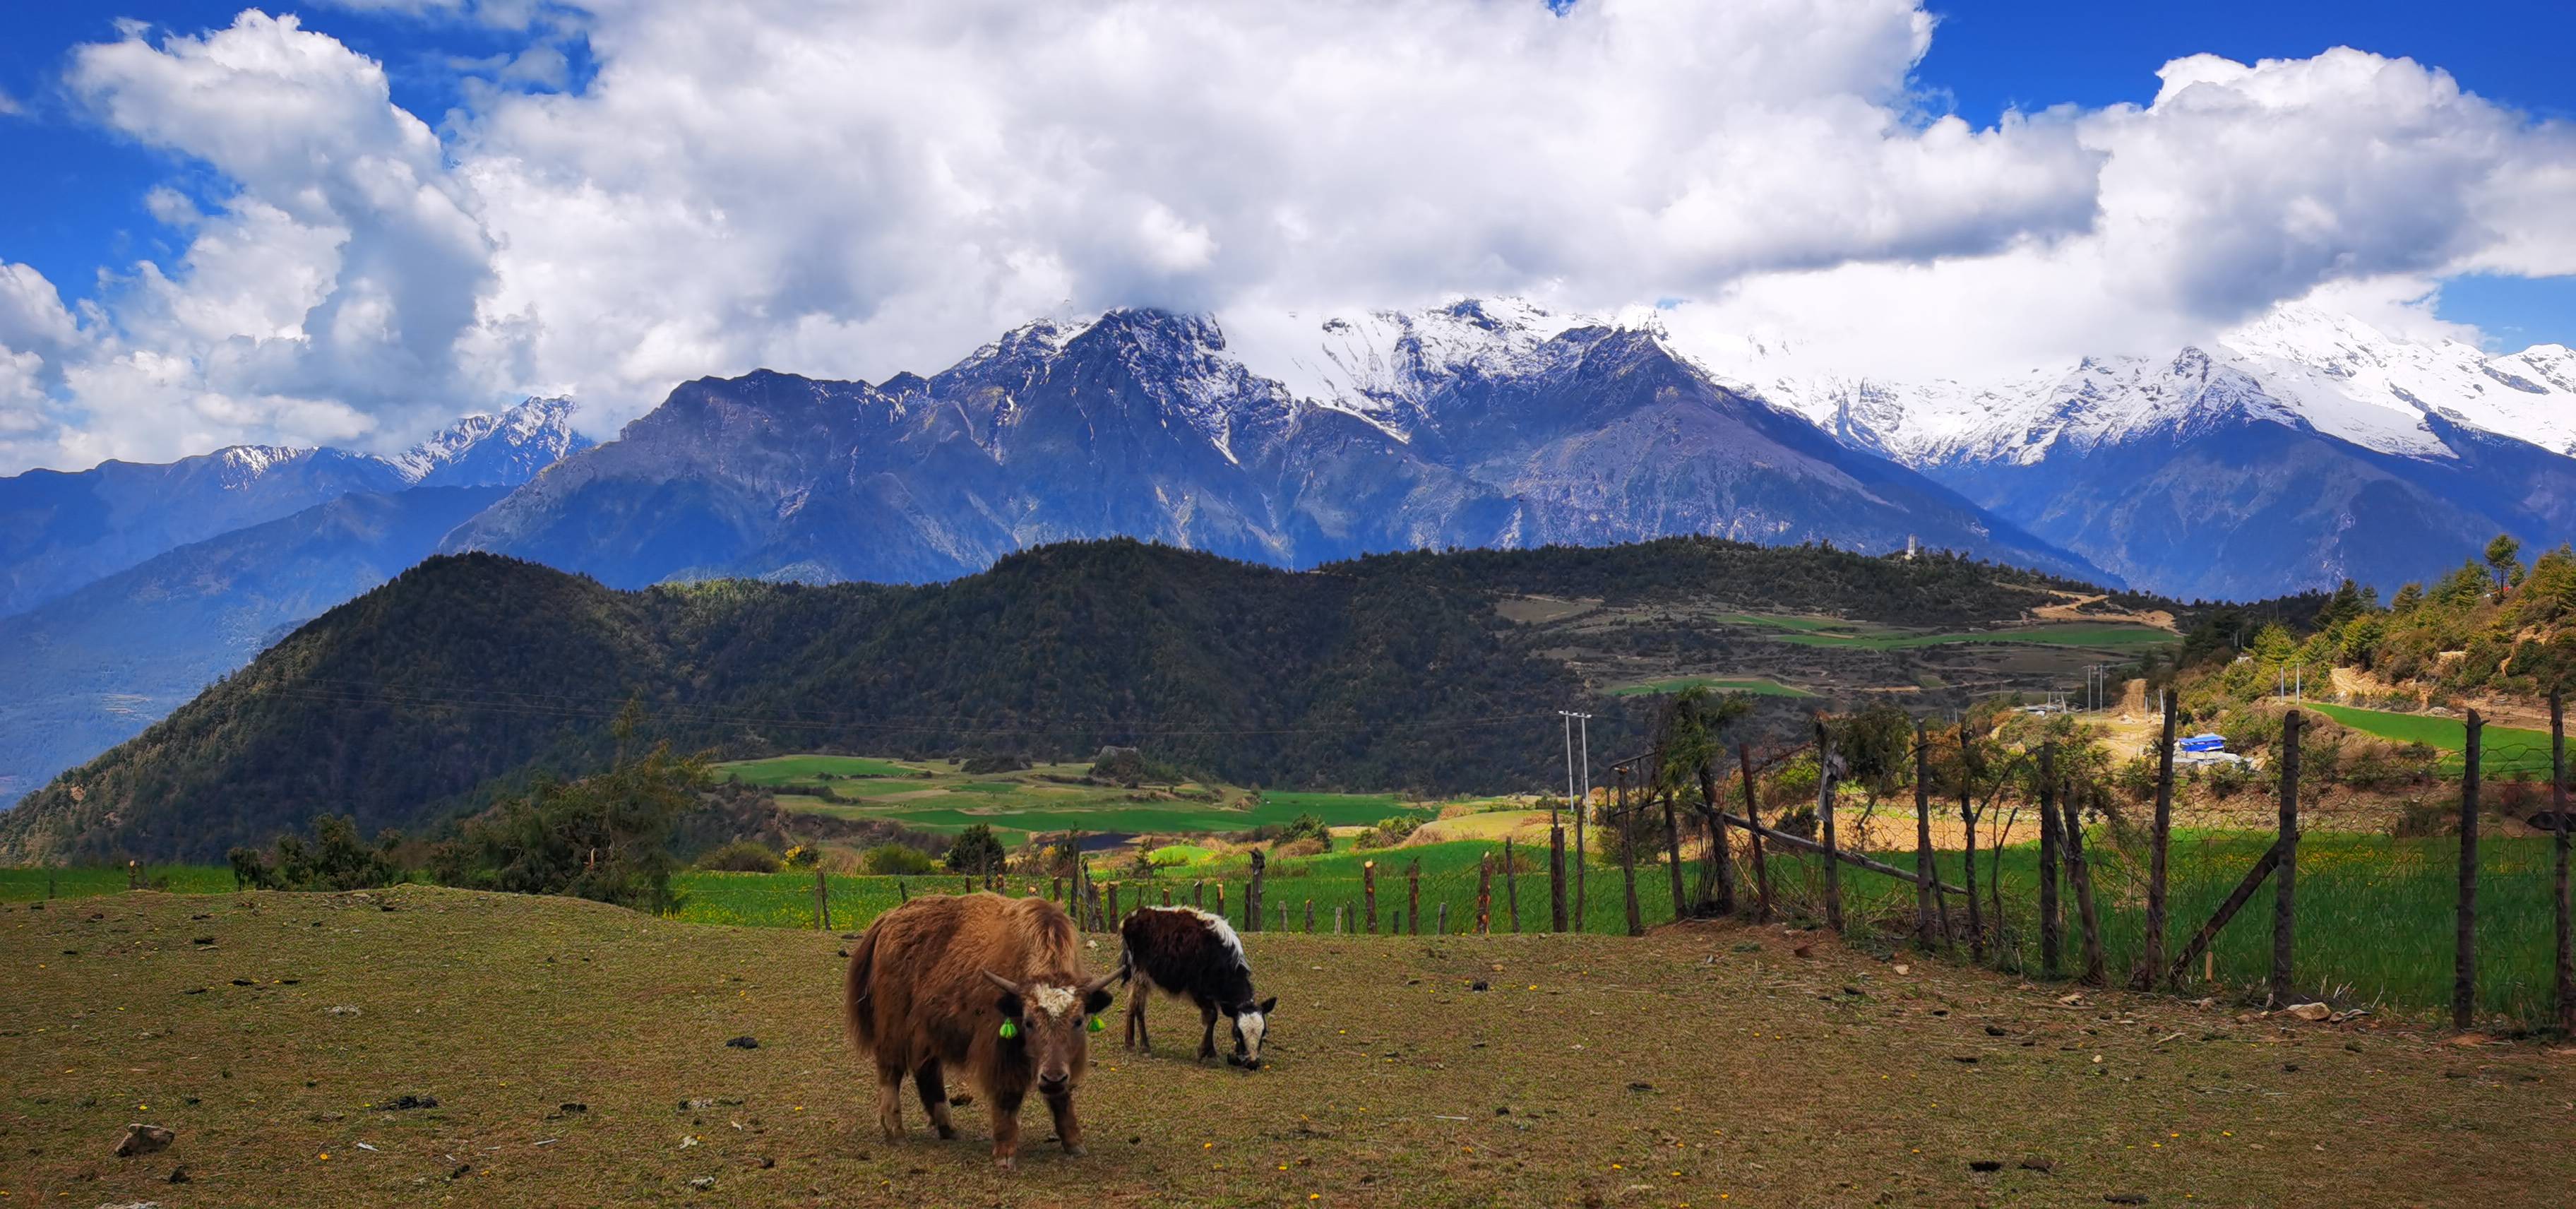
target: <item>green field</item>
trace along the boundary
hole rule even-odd
[[[40,901],[54,897],[70,898],[124,892],[129,888],[128,871],[120,865],[54,868],[0,868],[0,902]],[[187,894],[227,892],[235,889],[235,879],[227,866],[149,865],[143,871],[149,887]]]
[[[1078,831],[1121,834],[1226,833],[1279,824],[1309,812],[1336,826],[1372,824],[1391,816],[1428,814],[1389,795],[1278,791],[1256,794],[1230,786],[1185,781],[1177,786],[1085,784],[1088,763],[1044,764],[1018,772],[964,774],[953,762],[903,761],[867,757],[799,755],[716,765],[716,776],[759,785],[807,792],[779,792],[777,802],[788,810],[850,820],[884,820],[922,831],[950,834],[977,823],[991,826],[1006,844],[1015,845],[1033,834]]]
[[[792,755],[734,762],[716,766],[719,778],[763,786],[812,781],[825,777],[848,778],[890,778],[909,777],[948,766],[936,763],[895,761],[875,758],[826,755]]]
[[[2465,766],[2466,730],[2464,720],[2433,715],[2401,713],[2327,704],[2311,704],[2311,708],[2348,727],[2398,742],[2423,744],[2450,754],[2437,765],[2444,774],[2458,776]],[[2482,731],[2481,773],[2486,776],[2526,775],[2546,778],[2551,770],[2550,735],[2534,730],[2488,725]]]
[[[1727,678],[1708,676],[1682,676],[1628,685],[1610,690],[1612,696],[1624,696],[1672,693],[1695,687],[1704,687],[1721,693],[1743,692],[1761,696],[1804,698],[1817,696],[1812,692],[1765,678]]]

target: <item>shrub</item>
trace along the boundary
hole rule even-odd
[[[433,858],[435,873],[446,884],[523,893],[566,894],[662,913],[678,908],[668,880],[677,863],[668,849],[679,817],[699,805],[698,793],[709,781],[704,761],[673,756],[665,742],[640,759],[620,763],[608,771],[571,782],[543,781],[523,796],[506,800],[464,824],[462,838],[440,846]]]
[[[1281,827],[1274,838],[1283,845],[1309,840],[1316,842],[1320,846],[1315,850],[1325,852],[1332,851],[1333,841],[1329,825],[1310,811],[1299,815]]]
[[[1815,838],[1819,828],[1819,817],[1813,805],[1800,805],[1777,817],[1772,824],[1774,829],[1788,835],[1809,839]]]
[[[340,891],[388,886],[404,880],[404,871],[392,856],[401,839],[398,833],[386,831],[372,848],[359,841],[356,821],[350,816],[320,815],[313,820],[314,841],[309,845],[294,835],[279,835],[269,857],[247,847],[235,847],[228,855],[237,884],[243,888],[300,891]]]
[[[998,872],[1006,868],[1007,853],[988,824],[976,823],[961,831],[947,853],[946,866],[950,872],[980,874],[990,871]]]
[[[860,866],[863,872],[873,875],[919,875],[931,872],[934,864],[932,857],[919,849],[900,843],[884,843],[866,850],[860,859]]]
[[[820,849],[814,846],[801,844],[790,847],[782,856],[782,864],[789,868],[811,869],[818,866],[821,858]]]
[[[2392,834],[2398,838],[2422,838],[2446,834],[2456,828],[2456,812],[2446,804],[2409,801],[2403,807],[2399,817],[2392,826]]]
[[[1419,821],[1407,816],[1393,816],[1381,820],[1367,832],[1358,837],[1357,847],[1361,849],[1378,849],[1395,847],[1404,843],[1420,826]]]
[[[776,872],[783,866],[781,857],[764,845],[752,840],[737,840],[703,854],[695,864],[699,870],[756,873]]]

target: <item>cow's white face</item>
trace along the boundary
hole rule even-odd
[[[1263,1046],[1267,1030],[1267,1017],[1276,1008],[1276,996],[1255,1004],[1245,1004],[1231,1014],[1237,1050],[1230,1058],[1231,1063],[1248,1068],[1256,1068],[1261,1064]]]

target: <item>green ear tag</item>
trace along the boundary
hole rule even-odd
[[[1099,1017],[1095,1015],[1089,1019],[1088,1027],[1088,1031],[1095,1033],[1101,1032],[1105,1030],[1105,1026]]]
[[[1015,1021],[1006,1018],[999,1027],[999,1036],[1006,1040],[1014,1038],[1018,1035],[1019,1030]]]

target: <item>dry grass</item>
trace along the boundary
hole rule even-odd
[[[2168,1205],[2561,1205],[2576,1173],[2576,1059],[2532,1045],[2461,1046],[2403,1028],[2284,1026],[2166,1000],[2109,995],[2075,1006],[1986,974],[1915,962],[1907,973],[1809,934],[1728,926],[1672,929],[1645,940],[1541,936],[1413,940],[1248,936],[1265,991],[1281,994],[1269,1068],[1255,1075],[1186,1062],[1184,1010],[1157,1004],[1164,1054],[1131,1057],[1104,1033],[1082,1098],[1094,1154],[1061,1159],[1034,1121],[1016,1175],[989,1169],[982,1107],[960,1112],[963,1141],[885,1143],[834,1016],[841,942],[829,934],[684,925],[585,903],[405,887],[379,896],[120,896],[0,909],[1,1204],[916,1205],[2097,1205],[2116,1192]],[[118,1160],[109,1151],[128,1120],[173,1126],[179,1141],[163,1155]],[[402,1095],[435,1096],[437,1108],[385,1111]]]

